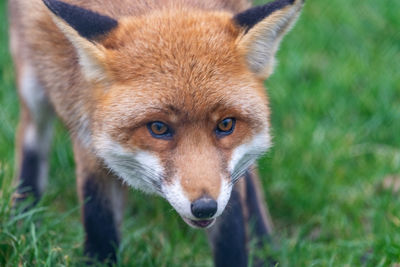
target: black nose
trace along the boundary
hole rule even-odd
[[[191,209],[192,213],[195,217],[200,219],[209,218],[213,216],[216,213],[217,209],[217,203],[216,201],[209,197],[201,197],[193,202],[191,205]]]

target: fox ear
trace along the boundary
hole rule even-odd
[[[118,22],[112,18],[77,6],[68,4],[57,0],[42,0],[52,13],[52,17],[56,25],[64,34],[74,46],[78,54],[81,67],[83,72],[88,79],[92,81],[100,81],[105,79],[105,74],[102,61],[105,55],[105,49],[100,42],[108,33],[118,26]]]
[[[282,37],[287,33],[297,20],[304,2],[304,0],[278,0],[268,3],[262,6],[258,6],[247,10],[234,16],[233,21],[240,27],[244,29],[244,34],[238,42],[238,47],[243,53],[250,70],[262,79],[266,79],[272,74],[274,66],[274,57],[281,41]]]

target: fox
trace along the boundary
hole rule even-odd
[[[210,242],[215,266],[247,266],[249,259],[249,242],[256,239],[258,249],[271,241],[273,228],[258,174],[256,161],[271,147],[270,107],[264,82],[272,74],[275,64],[275,55],[283,37],[297,21],[304,4],[304,0],[276,0],[253,8],[248,0],[97,0],[9,0],[10,49],[14,64],[20,105],[20,117],[16,135],[16,204],[32,196],[36,204],[44,192],[48,179],[48,160],[54,120],[57,116],[67,128],[73,146],[78,192],[85,235],[83,253],[91,260],[115,262],[126,197],[130,188],[164,198],[190,227],[206,230]],[[258,258],[253,264],[259,266],[269,265],[268,259]]]

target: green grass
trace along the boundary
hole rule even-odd
[[[308,1],[300,21],[284,41],[278,55],[279,63],[273,76],[266,82],[271,104],[274,147],[259,163],[266,196],[275,225],[278,249],[264,253],[272,254],[280,262],[280,266],[386,266],[400,261],[400,193],[382,187],[383,180],[390,176],[400,179],[400,1],[389,0],[383,1],[365,0],[361,1],[334,0],[330,1]],[[0,66],[0,265],[17,266],[45,265],[50,266],[77,266],[82,259],[83,230],[80,223],[79,206],[75,192],[74,165],[68,135],[58,123],[51,158],[50,181],[46,195],[38,207],[20,217],[14,215],[11,207],[12,181],[14,165],[14,134],[18,116],[18,106],[11,61],[8,52],[5,2],[0,1]],[[132,191],[130,202],[126,210],[121,248],[119,252],[119,266],[131,266],[133,261],[136,266],[211,266],[213,262],[204,232],[190,229],[163,200]]]

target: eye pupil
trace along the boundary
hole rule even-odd
[[[154,121],[156,122],[151,122],[147,124],[147,127],[151,135],[156,138],[165,139],[169,139],[172,137],[173,133],[170,129],[167,124],[164,123],[159,121]]]
[[[167,128],[164,124],[156,122],[154,123],[152,123],[151,128],[154,133],[158,134],[162,134],[166,132]]]
[[[217,126],[216,132],[220,135],[228,135],[232,133],[235,125],[235,119],[233,118],[226,118],[220,122]]]
[[[221,124],[222,127],[220,127],[224,130],[230,129],[230,127],[232,123],[232,121],[230,120],[224,120]]]

